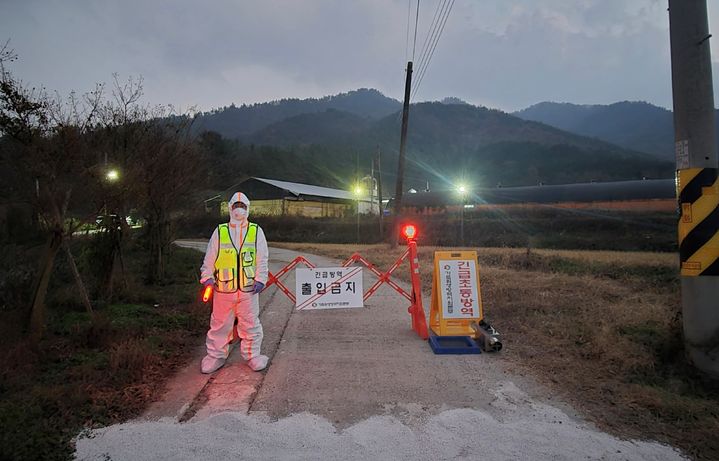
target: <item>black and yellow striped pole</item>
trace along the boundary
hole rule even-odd
[[[678,237],[680,261],[684,339],[688,359],[699,369],[711,375],[719,377],[719,190],[714,103],[706,0],[669,0],[669,10],[675,138],[677,199],[679,210]]]

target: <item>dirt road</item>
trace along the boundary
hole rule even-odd
[[[681,454],[671,447],[652,442],[624,441],[596,430],[528,377],[515,374],[499,354],[458,356],[434,355],[428,345],[411,331],[407,300],[385,285],[362,308],[296,312],[282,292],[272,287],[261,294],[261,318],[265,331],[263,350],[272,360],[266,372],[252,373],[235,352],[225,367],[210,377],[199,374],[200,347],[197,359],[173,380],[164,399],[154,404],[142,419],[95,431],[77,441],[77,459],[198,459],[223,456],[242,459],[479,459],[682,459]],[[276,272],[298,254],[289,250],[271,249],[271,271]],[[306,255],[316,266],[335,267],[339,262]],[[184,242],[180,245],[204,250],[204,242]],[[294,291],[292,272],[282,281]],[[365,288],[375,280],[365,271]]]

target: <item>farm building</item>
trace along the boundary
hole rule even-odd
[[[535,205],[548,205],[569,208],[581,208],[656,211],[676,211],[675,179],[658,179],[656,180],[638,180],[611,182],[598,182],[574,184],[515,187],[482,188],[468,193],[464,198],[464,207],[469,208],[530,206]],[[456,190],[410,193],[403,196],[402,202],[405,212],[423,214],[442,213],[462,206],[462,198]]]
[[[378,212],[376,196],[373,201],[365,191],[365,197],[358,198],[349,191],[318,186],[263,178],[252,177],[238,184],[235,189],[244,192],[251,200],[251,214],[256,215],[267,215],[319,217],[338,217],[355,214],[358,206],[361,214]],[[221,213],[227,214],[227,203],[223,201]]]

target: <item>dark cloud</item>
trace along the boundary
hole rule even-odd
[[[21,57],[12,69],[28,83],[62,91],[90,89],[94,82],[110,81],[112,73],[144,76],[147,101],[155,103],[170,103],[184,107],[195,104],[204,109],[235,103],[248,103],[287,97],[322,96],[361,87],[374,87],[393,97],[402,98],[406,52],[407,0],[369,0],[356,2],[271,0],[262,2],[227,0],[200,2],[187,0],[141,1],[3,1],[0,29]],[[609,103],[619,100],[644,100],[667,107],[671,105],[668,26],[665,0],[585,0],[577,3],[564,0],[487,0],[480,2],[457,2],[415,99],[437,99],[450,95],[476,103],[512,111],[545,99],[583,103]],[[416,61],[438,2],[421,2]],[[710,25],[719,23],[719,6],[710,2]],[[714,61],[719,63],[719,49],[714,45]]]

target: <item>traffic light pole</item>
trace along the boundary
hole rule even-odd
[[[681,267],[681,286],[684,340],[688,360],[700,370],[710,375],[719,377],[719,188],[714,103],[706,0],[669,0],[670,33],[677,184],[677,194],[680,213],[678,236]]]

